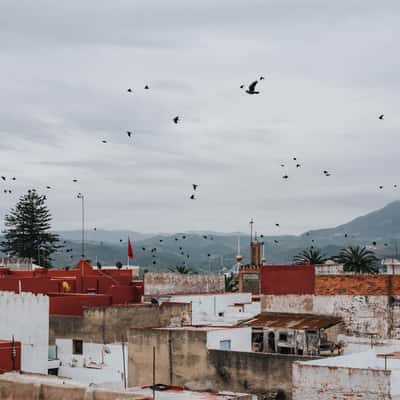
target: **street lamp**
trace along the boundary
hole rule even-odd
[[[82,260],[85,256],[85,235],[84,231],[85,227],[85,213],[84,200],[84,196],[82,193],[78,193],[77,198],[82,200],[82,239],[81,248],[82,252],[81,254]]]

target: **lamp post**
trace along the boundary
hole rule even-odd
[[[82,193],[78,193],[77,198],[80,199],[81,199],[82,207],[82,233],[81,254],[82,260],[85,256],[85,211],[84,200],[84,196]]]

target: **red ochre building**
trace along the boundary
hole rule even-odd
[[[0,268],[0,291],[27,292],[49,295],[50,315],[82,315],[83,307],[101,307],[115,305],[121,305],[140,302],[144,291],[143,281],[132,280],[132,272],[128,270],[106,270],[94,269],[89,260],[81,260],[73,270],[61,270],[40,268],[33,270],[13,270],[6,268]]]

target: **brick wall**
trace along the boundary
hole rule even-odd
[[[391,295],[396,296],[400,295],[400,276],[392,275],[333,275],[325,276],[317,275],[315,278],[315,295],[357,295],[380,296],[387,296]]]

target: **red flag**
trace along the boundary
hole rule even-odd
[[[129,237],[128,239],[128,257],[129,259],[133,259],[134,257],[134,255],[131,243]]]

